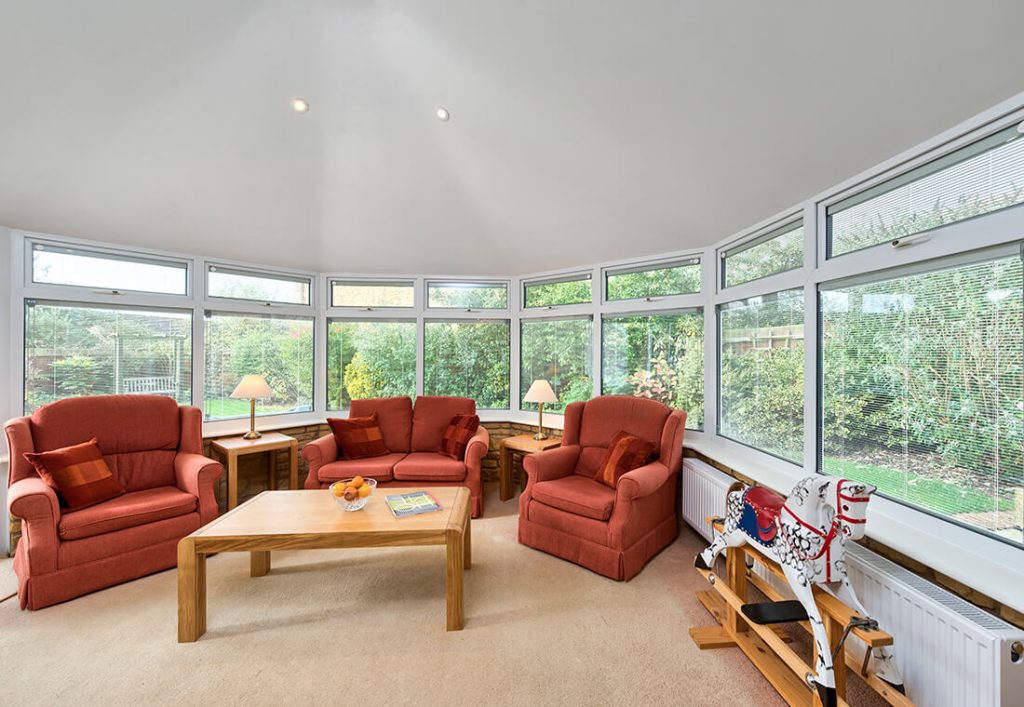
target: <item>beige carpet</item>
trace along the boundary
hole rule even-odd
[[[173,569],[37,612],[20,612],[15,598],[0,604],[0,703],[13,705],[216,704],[261,705],[352,704],[411,705],[781,705],[779,697],[736,649],[699,652],[687,634],[688,627],[713,623],[693,594],[707,584],[692,568],[692,558],[704,541],[688,530],[629,583],[618,583],[516,543],[517,502],[501,503],[490,488],[485,517],[474,523],[474,567],[466,575],[466,630],[445,633],[443,548],[275,552],[271,575],[250,579],[247,554],[221,554],[208,560],[208,631],[197,644],[176,644],[176,583]],[[11,562],[0,564],[1,584],[10,584]]]

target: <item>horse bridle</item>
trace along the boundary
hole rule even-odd
[[[829,552],[831,543],[837,535],[842,521],[853,524],[866,524],[866,518],[850,518],[844,514],[842,501],[855,502],[869,502],[869,497],[859,498],[842,493],[842,486],[849,481],[841,478],[836,485],[836,493],[835,514],[830,528],[826,533],[808,523],[795,514],[787,505],[783,503],[782,510],[786,512],[801,525],[825,541],[820,549],[814,556],[807,556],[800,553],[792,544],[786,534],[782,533],[784,540],[794,554],[803,561],[813,561],[818,559]]]

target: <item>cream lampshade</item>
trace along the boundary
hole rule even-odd
[[[250,431],[243,436],[244,439],[258,439],[263,435],[255,430],[255,400],[272,397],[272,392],[262,375],[249,374],[243,377],[229,397],[233,399],[250,399]]]
[[[558,403],[558,398],[548,381],[543,379],[538,379],[533,382],[526,394],[523,398],[523,402],[539,404],[539,411],[538,432],[534,435],[534,439],[541,440],[546,438],[543,429],[543,411],[545,403]]]

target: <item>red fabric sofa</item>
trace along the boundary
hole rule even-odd
[[[378,485],[395,487],[459,485],[469,488],[472,499],[472,517],[479,517],[483,510],[481,461],[489,449],[489,434],[482,424],[467,445],[464,461],[457,461],[439,452],[443,434],[454,416],[460,414],[475,414],[475,401],[469,398],[434,396],[419,396],[414,408],[410,397],[352,400],[349,413],[351,417],[364,417],[376,412],[384,441],[390,453],[382,456],[350,460],[339,460],[339,451],[333,435],[327,435],[306,445],[301,456],[308,462],[309,471],[305,484],[306,489],[326,488],[333,482],[359,475],[377,480]]]
[[[214,484],[223,472],[222,465],[202,455],[201,411],[197,407],[179,406],[172,398],[152,395],[115,395],[67,399],[42,406],[31,416],[12,419],[4,425],[10,453],[8,504],[11,515],[22,519],[22,533],[13,564],[18,580],[21,608],[38,609],[177,565],[177,541],[218,516]],[[127,492],[117,498],[72,512],[63,510],[53,489],[44,482],[22,453],[48,451],[87,441],[95,436],[107,464]]]
[[[626,396],[602,396],[589,401],[570,404],[565,410],[562,446],[528,456],[523,460],[529,481],[520,498],[519,542],[568,560],[615,580],[630,580],[645,564],[678,536],[676,493],[681,467],[686,413],[649,399]],[[622,430],[658,445],[658,459],[623,475],[614,490],[593,478],[613,437]]]

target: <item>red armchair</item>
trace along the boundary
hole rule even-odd
[[[442,396],[418,396],[414,408],[410,397],[400,397],[352,400],[349,413],[353,417],[368,416],[376,412],[385,445],[390,453],[382,456],[359,459],[339,459],[339,451],[332,433],[311,442],[303,448],[302,455],[310,468],[304,488],[311,489],[326,488],[333,482],[358,475],[375,479],[379,486],[403,487],[459,485],[470,489],[473,519],[483,513],[483,498],[481,462],[489,449],[489,432],[481,425],[468,443],[463,461],[455,460],[439,452],[443,435],[453,416],[460,414],[475,414],[475,401],[469,398]]]
[[[644,565],[677,537],[676,489],[682,464],[682,448],[686,413],[652,400],[627,396],[602,396],[589,401],[570,404],[565,412],[562,446],[526,457],[523,463],[529,480],[520,498],[519,542],[565,559],[616,580],[630,580]],[[623,475],[614,490],[593,478],[613,437],[622,430],[658,445],[658,459]]]
[[[5,424],[10,456],[8,504],[11,515],[22,519],[22,535],[15,554],[14,567],[18,579],[21,608],[38,609],[177,565],[177,541],[218,516],[214,485],[223,472],[220,464],[202,455],[201,411],[163,396],[119,395],[68,399],[42,406],[31,416],[12,419]],[[76,511],[63,510],[53,489],[43,482],[22,453],[47,451],[87,441],[95,436],[106,463],[127,492],[120,497]]]

